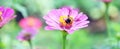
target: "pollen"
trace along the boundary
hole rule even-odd
[[[62,23],[62,25],[66,25],[65,20],[67,17],[68,16],[60,16],[60,20],[59,18],[60,23]]]
[[[70,26],[71,26],[73,22],[73,18],[68,16],[60,16],[59,21],[62,26],[66,26],[65,27],[69,25]]]

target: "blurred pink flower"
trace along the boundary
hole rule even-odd
[[[31,40],[34,35],[35,37],[36,32],[37,34],[38,32],[39,31],[34,28],[29,28],[25,29],[21,30],[21,31],[17,37],[18,40],[23,41],[27,41]]]
[[[87,19],[89,18],[84,14],[83,13],[83,12],[78,13],[78,9],[74,9],[70,7],[62,7],[64,8],[56,9],[55,9],[49,12],[48,15],[47,15],[43,17],[46,21],[44,22],[46,22],[48,26],[45,27],[46,30],[56,30],[54,29],[59,30],[63,30],[69,33],[70,34],[74,32],[74,31],[79,29],[82,28],[87,27],[89,22]]]
[[[108,3],[112,1],[113,0],[103,0],[103,2]]]
[[[22,29],[23,29],[18,36],[17,39],[21,40],[19,41],[25,41],[23,40],[27,41],[31,40],[32,37],[37,33],[39,28],[41,27],[42,23],[38,18],[33,17],[29,16],[31,17],[24,18],[21,20],[20,20],[19,24]]]
[[[28,17],[26,18],[25,18],[21,20],[20,20],[19,24],[21,28],[36,28],[37,29],[41,27],[42,26],[42,22],[37,18],[33,17]]]
[[[11,20],[16,17],[14,14],[14,10],[10,8],[8,8],[0,7],[0,28],[4,25]]]

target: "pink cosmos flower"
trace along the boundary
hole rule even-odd
[[[0,7],[0,28],[4,25],[11,20],[16,17],[14,14],[14,10],[10,8],[8,8]]]
[[[112,1],[113,0],[103,0],[103,2],[108,3]]]
[[[37,18],[33,17],[28,17],[26,18],[25,18],[21,20],[20,19],[19,26],[22,28],[36,28],[37,29],[41,27],[42,26],[42,22]]]
[[[38,34],[38,30],[37,30],[34,28],[26,28],[28,29],[23,29],[19,34],[17,37],[18,40],[23,41],[28,41],[32,39],[33,37],[33,35],[34,37],[37,32]]]
[[[55,9],[51,11],[45,16],[43,17],[46,21],[44,22],[46,22],[48,26],[45,27],[46,30],[62,30],[68,32],[70,34],[74,32],[74,31],[79,29],[82,28],[87,27],[89,22],[87,19],[89,18],[84,14],[83,13],[83,12],[78,13],[78,9],[74,9],[70,7],[62,7],[64,8],[56,9]]]

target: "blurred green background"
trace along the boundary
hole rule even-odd
[[[118,43],[118,39],[116,35],[119,33],[120,33],[120,0],[113,0],[110,4],[109,10],[110,20],[111,25],[110,23],[111,35],[112,35],[109,39],[106,31],[106,25],[104,17],[105,5],[102,1],[98,0],[0,0],[0,6],[10,7],[14,9],[16,13],[17,17],[13,20],[5,25],[4,27],[0,29],[0,35],[1,39],[0,47],[3,47],[5,49],[28,49],[29,46],[27,42],[20,42],[16,37],[21,30],[21,29],[18,24],[19,20],[23,18],[24,17],[32,16],[37,17],[43,22],[42,28],[40,29],[39,30],[39,34],[38,34],[33,38],[32,42],[34,49],[61,49],[62,41],[62,34],[61,32],[56,30],[52,31],[48,31],[44,30],[44,26],[46,25],[42,17],[47,14],[50,10],[59,8],[63,6],[70,6],[76,8],[77,8],[82,12],[83,12],[88,15],[90,22],[91,22],[87,28],[81,29],[78,30],[74,32],[74,33],[67,36],[68,41],[67,45],[67,49],[115,49],[117,46],[120,47],[120,44]]]

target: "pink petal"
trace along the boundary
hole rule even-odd
[[[3,19],[5,19],[9,17],[13,16],[14,12],[14,10],[10,8],[8,8],[4,11],[3,15]]]
[[[88,19],[88,17],[84,14],[81,12],[75,19],[75,20],[80,21],[84,21]]]
[[[45,29],[46,30],[54,30],[54,28],[50,26],[46,26]]]
[[[69,10],[71,10],[73,8],[68,6],[64,6],[59,9],[65,8]]]
[[[23,38],[25,34],[30,34],[32,38],[37,32],[38,34],[38,30],[37,30],[34,28],[28,28],[21,30],[21,31],[17,37],[17,39],[21,41],[26,40]]]
[[[80,22],[75,22],[72,28],[70,29],[77,29],[82,28],[87,26],[85,25],[89,25],[87,24],[91,22],[88,21],[84,21]]]
[[[1,27],[7,23],[11,20],[17,16],[15,15],[10,17],[9,17],[5,19],[0,23],[0,27]]]
[[[84,25],[82,26],[81,26],[73,28],[73,30],[76,30],[87,27],[89,25]]]
[[[53,22],[59,24],[59,22],[54,21],[48,16],[44,16],[43,19],[47,20],[45,21]]]
[[[0,7],[0,11],[3,12],[4,8],[5,7]]]
[[[66,29],[67,33],[71,34],[74,33],[74,30],[67,30]]]
[[[43,19],[45,19],[47,21],[52,21],[54,20],[50,19],[51,18],[47,15],[48,16],[44,16]],[[56,21],[54,21],[54,22],[55,22]]]
[[[83,12],[82,12],[78,14],[79,15],[75,17],[75,19],[79,19],[83,14]]]
[[[71,9],[70,14],[70,16],[74,17],[72,18],[74,19],[78,14],[78,10],[75,9]]]
[[[21,19],[19,23],[20,27],[23,28],[34,28],[38,29],[42,26],[42,22],[37,18],[30,16],[31,17]],[[30,21],[31,23],[32,24],[29,23]]]
[[[90,21],[78,21],[80,22],[75,22],[73,23],[73,27],[76,26],[82,25],[90,23]]]
[[[54,22],[46,21],[46,23],[50,26],[51,26],[55,29],[61,30],[62,29],[59,24],[58,24]]]
[[[18,37],[17,35],[17,39],[21,41],[23,41],[24,40],[20,34]]]
[[[26,18],[22,19],[19,21],[19,26],[22,28],[26,28],[28,26],[26,21],[28,20],[24,19]]]
[[[72,16],[73,17],[73,20],[78,15],[78,12],[79,10],[78,9],[73,9],[74,8],[68,7],[68,6],[64,6],[64,7],[62,7],[61,9],[68,9],[66,10],[67,16],[69,15],[69,16]],[[67,11],[68,10],[68,11]]]
[[[104,0],[102,1],[108,3],[112,1],[113,0]]]
[[[51,19],[56,22],[59,23],[59,20],[58,20],[60,16],[60,12],[57,12],[59,11],[55,9],[55,10],[50,11],[48,15],[49,19]]]
[[[60,25],[55,22],[47,21],[46,22],[47,24],[51,26],[58,26]]]
[[[45,30],[56,30],[54,29],[59,30],[64,30],[62,29],[57,27],[47,26],[46,25]]]
[[[67,8],[62,8],[58,10],[60,11],[58,12],[61,12],[61,16],[68,16],[69,14],[69,9]]]

